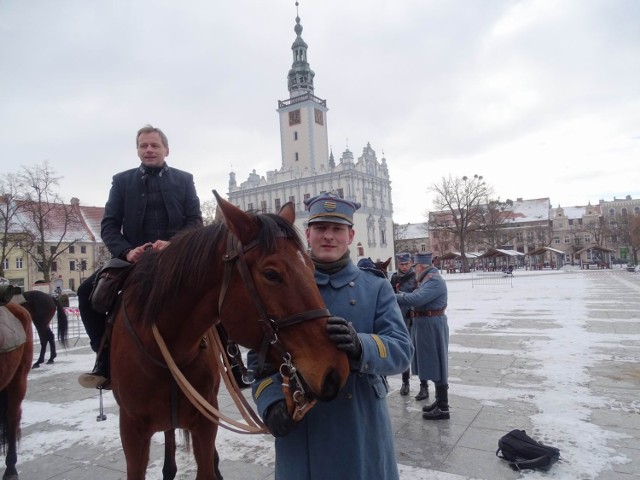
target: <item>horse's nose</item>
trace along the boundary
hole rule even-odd
[[[321,394],[319,400],[324,401],[330,401],[336,398],[340,390],[341,380],[339,373],[335,370],[332,369],[327,375],[323,383]]]

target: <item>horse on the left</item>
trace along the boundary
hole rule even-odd
[[[6,469],[2,480],[19,480],[16,468],[17,458],[17,443],[20,431],[21,406],[26,394],[27,384],[27,376],[31,368],[31,363],[33,356],[33,337],[30,313],[24,308],[16,303],[10,303],[0,307],[0,452],[6,452]]]
[[[58,339],[62,345],[66,347],[67,343],[68,319],[66,312],[58,300],[47,294],[37,290],[23,292],[25,302],[21,304],[29,311],[34,325],[38,334],[41,348],[38,360],[33,364],[32,368],[38,368],[44,361],[48,344],[50,348],[50,357],[46,364],[53,364],[57,355],[55,337],[50,327],[54,315],[57,311],[57,327]]]

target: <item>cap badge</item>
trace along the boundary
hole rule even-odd
[[[337,203],[334,201],[325,201],[323,205],[325,210],[325,211],[330,212],[335,211],[337,207]]]

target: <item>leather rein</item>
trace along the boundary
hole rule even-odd
[[[258,321],[264,333],[258,355],[258,369],[255,373],[244,366],[237,344],[229,341],[227,345],[228,355],[233,357],[239,364],[244,382],[250,384],[263,374],[269,347],[275,348],[282,361],[279,370],[283,378],[283,387],[292,389],[293,409],[293,419],[300,420],[316,401],[309,402],[291,355],[280,342],[277,333],[280,329],[317,318],[331,316],[327,309],[317,309],[299,313],[282,318],[277,318],[269,314],[257,291],[245,259],[244,254],[260,244],[256,239],[245,247],[230,231],[227,236],[227,251],[223,256],[224,274],[218,302],[218,312],[221,313],[234,268],[238,270],[245,288],[254,302],[259,316]],[[177,384],[188,399],[206,418],[224,428],[239,433],[268,433],[269,431],[248,403],[242,394],[234,377],[221,340],[215,327],[210,328],[205,339],[214,347],[217,366],[229,392],[247,425],[238,422],[226,416],[212,405],[191,385],[173,359],[155,323],[152,326],[153,334],[169,370]]]

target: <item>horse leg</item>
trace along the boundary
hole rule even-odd
[[[177,467],[175,459],[176,446],[175,435],[175,429],[164,431],[165,443],[165,456],[162,470],[163,476],[163,480],[172,480],[175,478],[177,471]]]
[[[219,469],[219,465],[220,459],[217,450],[214,446],[214,467],[215,473],[217,477],[217,480],[223,480],[223,477]]]
[[[144,480],[149,460],[150,443],[153,432],[144,426],[144,422],[136,421],[136,419],[128,416],[121,409],[119,425],[121,441],[123,446],[127,469],[127,480]]]
[[[6,443],[6,469],[2,480],[18,480],[19,476],[16,468],[17,460],[17,442],[20,428],[21,412],[21,404],[26,392],[26,375],[24,381],[15,378],[0,394],[0,415],[3,416],[2,421]]]
[[[217,461],[217,452],[215,448],[215,440],[217,432],[217,426],[210,422],[201,421],[191,432],[193,451],[197,466],[197,471],[196,480],[224,480],[218,468],[219,458]]]
[[[19,476],[16,468],[17,460],[17,449],[16,451],[17,435],[16,426],[13,424],[12,419],[8,419],[9,421],[7,426],[8,428],[6,442],[7,440],[6,458],[5,462],[6,466],[5,472],[2,478],[4,480],[18,480]]]
[[[55,341],[55,336],[51,329],[47,326],[47,333],[46,331],[47,340],[50,346],[50,357],[48,361],[47,360],[47,364],[52,364],[54,363],[54,359],[57,357]]]
[[[38,329],[37,331],[41,347],[40,353],[37,361],[33,364],[32,368],[39,368],[40,364],[44,363],[44,358],[46,353],[47,343],[48,343],[47,334]]]

